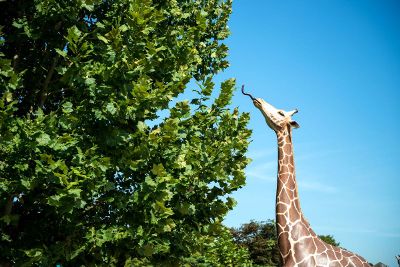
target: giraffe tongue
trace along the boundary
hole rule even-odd
[[[254,102],[256,100],[251,94],[247,93],[244,92],[244,86],[243,84],[241,90],[242,94],[249,96]]]

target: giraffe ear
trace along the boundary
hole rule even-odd
[[[297,122],[292,120],[291,122],[290,120],[290,123],[291,127],[295,128],[299,128],[300,126]]]

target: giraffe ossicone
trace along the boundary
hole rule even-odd
[[[250,96],[254,104],[261,112],[270,128],[276,132],[278,144],[278,170],[276,200],[276,221],[278,240],[278,245],[282,261],[284,267],[291,267],[295,266],[304,267],[342,267],[346,266],[361,267],[371,267],[365,259],[360,256],[341,248],[330,245],[321,240],[315,233],[301,211],[296,179],[295,173],[294,156],[292,138],[292,129],[300,126],[291,118],[298,111],[295,110],[287,112],[276,108],[261,98],[255,98],[251,95],[244,92],[244,87],[242,87],[242,93]]]

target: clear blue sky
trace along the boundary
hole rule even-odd
[[[218,78],[237,77],[238,86],[244,82],[249,92],[268,101],[277,107],[287,110],[297,108],[301,111],[294,117],[302,127],[294,131],[293,135],[300,198],[304,214],[318,234],[331,234],[346,248],[363,256],[372,263],[380,262],[396,267],[395,255],[400,253],[400,159],[399,155],[400,87],[400,1],[378,0],[347,1],[343,0],[300,1],[256,0],[251,1],[235,0],[230,25],[232,34],[227,43],[230,48],[229,60],[232,66]],[[253,106],[247,97],[242,97],[237,90],[232,104],[251,114],[250,127],[254,131],[248,155],[254,160],[247,168],[247,185],[234,195],[239,204],[225,219],[225,224],[236,227],[253,219],[261,221],[274,218],[277,154],[276,136],[265,124],[261,114]]]

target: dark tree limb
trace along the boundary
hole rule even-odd
[[[54,73],[55,68],[58,62],[59,57],[58,53],[55,58],[54,57],[53,62],[49,70],[45,80],[44,83],[43,88],[41,92],[40,99],[40,107],[43,109],[48,93],[48,87]]]

